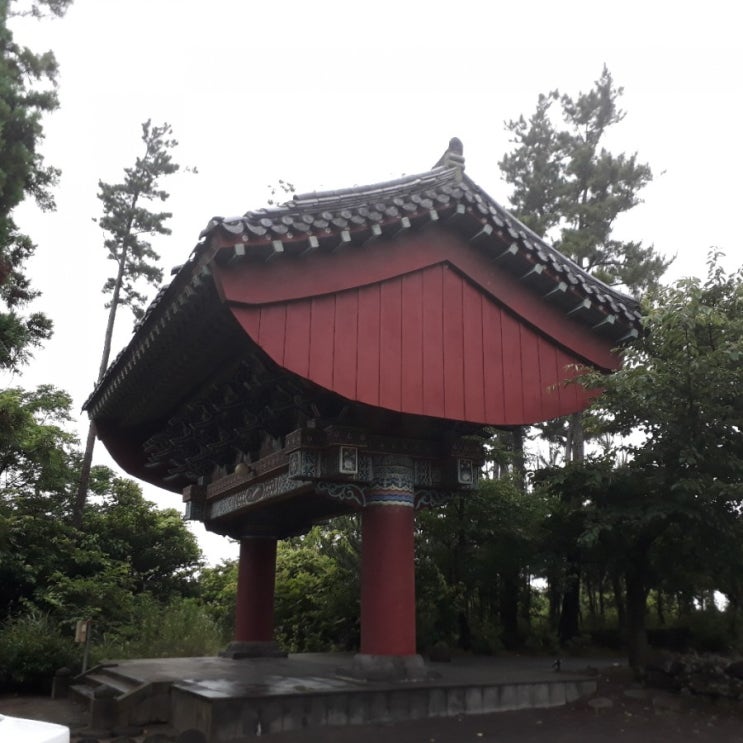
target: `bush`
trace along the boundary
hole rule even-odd
[[[713,653],[728,652],[735,643],[735,639],[731,634],[726,614],[714,608],[710,609],[695,611],[688,618],[690,634],[690,647],[698,652],[707,653]]]
[[[74,643],[73,628],[61,627],[47,616],[37,612],[31,613],[6,620],[0,627],[0,691],[6,692],[43,693],[50,692],[53,675],[60,667],[67,667],[75,671],[81,668],[82,649]]]
[[[192,599],[176,599],[166,604],[160,604],[148,595],[141,595],[136,601],[126,623],[108,632],[94,644],[91,652],[95,663],[105,659],[117,659],[171,657],[195,657],[216,654],[223,644],[223,638],[217,623],[205,608]]]
[[[559,639],[555,630],[550,627],[548,621],[543,620],[533,622],[529,631],[526,635],[525,648],[528,652],[541,654],[558,655],[560,651]]]

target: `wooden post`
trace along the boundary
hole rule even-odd
[[[286,656],[274,642],[274,596],[277,541],[275,537],[260,537],[243,537],[240,542],[240,549],[235,624],[235,639],[220,655],[233,658],[273,656]]]
[[[422,659],[416,653],[414,545],[414,509],[413,464],[410,457],[384,455],[377,458],[373,464],[373,478],[366,494],[366,503],[362,516],[361,611],[361,653],[355,657],[354,672],[364,678],[411,678],[420,676],[423,670]]]

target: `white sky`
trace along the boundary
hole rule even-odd
[[[39,246],[29,270],[43,295],[35,306],[55,319],[55,335],[23,374],[4,383],[31,386],[49,381],[72,393],[77,410],[92,389],[98,367],[106,317],[100,290],[109,269],[93,217],[99,216],[98,179],[117,183],[140,150],[140,122],[171,123],[179,143],[175,161],[198,167],[199,175],[180,174],[167,181],[173,236],[156,241],[166,271],[185,260],[212,215],[231,216],[266,205],[269,185],[284,177],[302,191],[369,183],[427,169],[435,163],[453,135],[463,140],[468,174],[502,204],[508,199],[496,164],[509,146],[503,120],[532,114],[538,94],[556,88],[571,95],[590,88],[605,63],[625,92],[622,104],[628,116],[612,136],[611,149],[636,153],[653,167],[657,179],[644,191],[645,202],[621,223],[617,236],[641,240],[678,259],[668,276],[703,275],[709,246],[725,250],[730,269],[742,263],[738,235],[743,167],[741,121],[743,64],[736,2],[713,0],[706,2],[487,1],[377,0],[373,3],[213,0],[76,0],[64,20],[15,23],[16,37],[36,51],[53,50],[59,63],[60,110],[46,119],[45,159],[63,170],[55,213],[40,215],[32,205],[20,207],[16,218]],[[202,531],[199,539],[210,561],[237,555],[234,544]],[[128,341],[132,318],[125,311],[119,318],[114,354]],[[181,508],[180,497],[147,487],[144,492],[161,504]],[[95,462],[113,464],[99,444]],[[88,423],[81,418],[78,431],[83,438]]]

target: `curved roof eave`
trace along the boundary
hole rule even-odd
[[[522,281],[534,282],[543,296],[558,294],[566,313],[596,328],[609,325],[616,344],[638,335],[641,317],[637,301],[596,279],[524,226],[464,173],[464,161],[459,140],[454,140],[433,169],[376,184],[296,195],[284,205],[248,212],[237,218],[212,217],[186,263],[178,268],[171,283],[160,290],[135,329],[135,339],[116,357],[82,408],[89,410],[99,401],[103,389],[131,363],[134,356],[162,327],[192,293],[199,292],[205,280],[211,285],[211,262],[251,259],[272,260],[286,253],[308,253],[365,243],[437,222],[444,222],[471,244],[482,249]]]

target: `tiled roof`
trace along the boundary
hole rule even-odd
[[[127,368],[150,340],[162,331],[194,293],[198,293],[212,261],[267,260],[316,252],[352,249],[437,223],[459,234],[474,247],[485,252],[493,261],[574,319],[585,324],[618,343],[637,335],[641,319],[637,301],[588,274],[518,221],[465,174],[461,143],[454,138],[438,163],[429,171],[367,186],[296,195],[283,206],[255,210],[234,218],[214,217],[200,235],[200,241],[187,262],[178,268],[170,285],[162,288],[135,329],[135,340],[119,354],[85,404],[86,409],[92,408],[109,381]]]
[[[238,243],[227,250],[230,259],[253,258],[268,260],[291,254],[349,247],[437,222],[445,223],[518,275],[523,268],[530,280],[548,291],[571,292],[629,330],[639,324],[638,302],[593,277],[522,224],[464,174],[460,147],[456,153],[458,140],[453,140],[449,150],[432,170],[372,185],[298,195],[282,206],[251,211],[240,217],[212,219],[200,236],[206,240],[218,234]],[[578,302],[573,309],[583,309]]]

